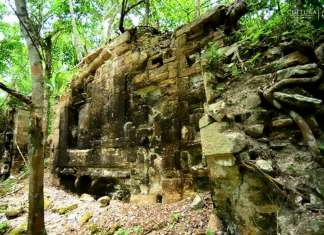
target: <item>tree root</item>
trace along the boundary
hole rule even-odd
[[[287,112],[297,125],[302,133],[305,143],[307,144],[310,150],[315,161],[322,165],[324,164],[324,159],[320,155],[320,151],[313,133],[311,129],[303,117],[295,111],[291,110],[284,109],[282,105],[279,101],[275,99],[274,94],[276,90],[283,88],[290,85],[297,85],[309,83],[313,83],[319,81],[322,77],[323,73],[322,70],[319,70],[318,74],[312,77],[308,78],[288,78],[280,81],[269,87],[259,91],[264,98],[277,109]]]
[[[313,155],[314,156],[318,156],[320,155],[320,151],[315,138],[311,129],[303,117],[296,112],[291,110],[289,113],[290,117],[293,119],[300,129],[302,133],[304,140],[307,144]]]
[[[314,83],[320,80],[323,75],[322,69],[318,71],[320,72],[316,75],[312,77],[308,78],[288,78],[280,81],[276,83],[272,86],[263,90],[263,95],[266,99],[271,97],[275,91],[287,86],[292,85],[299,85],[309,83]]]
[[[108,49],[104,48],[99,55],[99,56],[92,61],[87,68],[78,75],[79,79],[81,79],[81,80],[88,76],[93,72],[97,70],[103,63],[111,57],[111,53]]]
[[[98,50],[89,55],[84,59],[80,62],[80,66],[85,63],[89,62],[88,66],[87,66],[81,70],[81,72],[73,78],[72,82],[72,86],[75,87],[81,86],[80,85],[84,79],[88,77],[93,73],[112,56],[112,55],[109,49],[105,48],[99,48]]]
[[[294,205],[295,203],[289,196],[287,193],[287,191],[295,193],[295,194],[298,193],[298,192],[294,190],[287,187],[271,176],[265,172],[257,166],[251,161],[249,160],[244,160],[246,161],[241,161],[241,165],[247,169],[257,173],[260,175],[272,185],[276,192],[280,193],[283,197],[287,198],[287,200],[292,204],[290,205]]]

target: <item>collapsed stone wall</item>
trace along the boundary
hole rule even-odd
[[[324,197],[323,184],[323,121],[324,116],[323,107],[323,42],[318,41],[313,48],[303,42],[283,37],[279,42],[260,42],[260,48],[239,42],[221,39],[216,42],[221,56],[216,63],[206,62],[203,71],[203,75],[206,91],[206,100],[204,116],[199,121],[203,155],[206,159],[210,175],[211,189],[216,212],[224,223],[224,229],[231,234],[322,234],[324,230],[324,216],[322,212]],[[247,67],[257,53],[261,59],[251,67]],[[234,67],[240,68],[238,73]]]
[[[14,108],[7,113],[1,113],[0,134],[0,179],[5,179],[9,177],[12,169],[13,168],[19,169],[24,162],[21,155],[26,156],[28,151],[28,132],[29,116],[29,112],[24,110],[17,110]]]
[[[203,105],[205,97],[200,60],[200,52],[208,42],[224,36],[215,29],[223,23],[224,7],[219,7],[202,18],[177,30],[172,34],[155,34],[145,29],[129,30],[105,46],[84,59],[80,73],[73,79],[70,92],[64,96],[60,104],[54,144],[54,169],[61,179],[75,190],[102,193],[110,193],[116,189],[116,184],[129,189],[132,195],[144,194],[159,198],[164,202],[172,201],[181,199],[185,192],[208,187],[208,172],[201,154],[200,135],[198,122],[203,113]]]
[[[245,45],[234,42],[224,35],[224,7],[219,7],[204,17],[169,34],[156,34],[147,30],[134,30],[128,31],[84,59],[79,73],[72,81],[71,88],[58,104],[54,131],[53,170],[63,184],[75,191],[99,194],[114,194],[118,197],[132,200],[167,202],[178,200],[191,191],[209,189],[212,194],[216,213],[224,225],[223,230],[230,234],[322,234],[324,217],[321,213],[323,202],[323,170],[320,153],[313,154],[298,121],[289,110],[294,110],[302,116],[321,145],[323,125],[322,91],[323,45],[315,52],[318,58],[284,40],[277,44],[247,49]],[[209,42],[216,43],[222,56],[216,64],[202,58]],[[296,80],[310,77],[308,83],[298,82],[282,87],[270,96],[275,102],[265,95],[272,85],[292,78]],[[247,50],[250,56],[259,53],[262,58],[252,71],[245,69],[246,59],[242,53]],[[234,70],[238,66],[242,67],[239,74]],[[286,107],[279,110],[276,102]]]

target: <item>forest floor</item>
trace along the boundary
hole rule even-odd
[[[100,203],[88,195],[88,197],[84,198],[78,195],[67,192],[62,189],[51,184],[50,175],[46,172],[44,189],[45,197],[45,220],[47,233],[50,235],[63,234],[121,234],[125,235],[130,234],[206,234],[209,217],[212,212],[213,205],[209,194],[205,193],[200,195],[203,200],[204,204],[200,209],[193,209],[191,205],[194,197],[189,197],[178,202],[174,203],[135,204],[127,203],[115,200],[111,200],[109,205],[105,207],[100,207]],[[12,191],[0,197],[0,208],[8,207],[21,208],[20,214],[16,217],[9,219],[5,216],[5,210],[0,210],[0,223],[8,223],[11,229],[16,228],[23,230],[26,225],[28,202],[28,179],[24,178],[13,187]],[[15,234],[9,231],[5,234]]]

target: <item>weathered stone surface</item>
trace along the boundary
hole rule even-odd
[[[86,194],[85,193],[80,196],[80,200],[86,202],[93,202],[95,200],[92,195]]]
[[[220,157],[230,155],[237,153],[241,151],[245,148],[247,143],[246,138],[243,133],[234,132],[228,133],[224,132],[226,129],[226,123],[221,123],[215,122],[201,129],[201,141],[202,145],[203,155],[207,157],[211,156],[216,157]]]
[[[199,128],[203,128],[212,123],[213,121],[210,117],[210,116],[205,114],[205,115],[202,116],[199,121]]]
[[[279,47],[271,47],[273,48],[269,48],[265,53],[265,55],[268,60],[272,60],[282,55],[282,52]]]
[[[176,36],[179,37],[180,35],[187,34],[192,34],[202,29],[202,28],[207,22],[212,24],[213,25],[220,25],[222,21],[222,12],[223,6],[220,6],[211,11],[196,21],[182,27],[176,31]]]
[[[66,214],[77,208],[79,206],[76,204],[70,204],[70,205],[59,207],[61,206],[55,207],[53,208],[52,211],[61,215]]]
[[[224,223],[224,230],[232,234],[277,234],[277,223],[283,234],[285,230],[279,220],[280,214],[277,203],[287,200],[273,190],[273,184],[267,183],[267,177],[260,176],[247,163],[255,164],[265,172],[272,173],[273,169],[285,169],[299,161],[313,172],[311,157],[302,144],[295,144],[301,141],[301,134],[297,128],[282,129],[292,121],[279,117],[283,113],[266,105],[258,94],[259,88],[268,87],[287,78],[302,78],[311,77],[319,72],[318,64],[306,64],[315,59],[296,51],[278,59],[284,53],[277,47],[272,49],[269,44],[259,50],[255,44],[251,50],[248,45],[234,44],[219,50],[225,52],[224,64],[220,63],[211,69],[200,56],[208,42],[213,41],[221,47],[228,43],[220,29],[214,29],[225,20],[226,8],[219,8],[210,15],[178,29],[172,36],[147,34],[143,37],[132,31],[132,35],[123,34],[101,49],[109,52],[109,58],[105,57],[103,63],[96,67],[89,68],[92,73],[82,79],[75,79],[67,96],[60,104],[59,121],[54,128],[58,137],[54,142],[55,161],[54,167],[62,182],[67,179],[66,185],[80,189],[85,185],[98,190],[91,192],[102,195],[113,195],[114,199],[133,202],[166,203],[180,200],[188,192],[198,188],[201,178],[210,178],[210,188],[217,215]],[[301,174],[300,178],[310,180],[314,191],[321,195],[321,178],[318,174],[310,176],[298,168],[298,172],[288,173],[290,177],[284,177],[283,185],[303,187],[305,183],[293,174]],[[290,87],[281,92],[307,94],[316,91],[313,97],[323,99],[316,84],[296,92]],[[253,68],[253,73],[268,73],[260,76],[243,72],[245,68],[249,70],[251,58],[257,58],[255,65],[274,61],[261,68]],[[305,198],[299,199],[298,203],[310,201],[314,204],[319,202],[319,197],[305,193]],[[234,63],[241,68],[241,75],[232,76]],[[315,117],[319,123],[322,117],[321,109]],[[295,227],[298,220],[293,219],[288,221]],[[273,159],[274,163],[260,159]],[[259,52],[260,57],[251,57]],[[237,57],[237,51],[244,61]],[[294,210],[286,209],[293,215]],[[321,134],[314,131],[315,137]],[[270,49],[265,54],[263,49]],[[239,160],[250,160],[245,162]]]
[[[198,209],[202,209],[204,207],[204,203],[202,197],[197,194],[190,205],[191,208],[196,210]]]
[[[207,111],[208,115],[214,119],[215,121],[220,122],[223,120],[226,115],[225,109],[226,105],[224,101],[219,101],[219,102],[211,104],[208,105],[208,107]]]
[[[271,160],[267,160],[259,159],[260,160],[256,160],[256,166],[257,166],[262,170],[266,171],[267,172],[272,172],[273,170],[272,164]]]
[[[216,97],[218,96],[217,92],[215,88],[215,86],[218,82],[214,74],[210,72],[204,71],[203,74],[203,80],[205,92],[206,100],[207,104],[214,102]]]
[[[8,207],[5,212],[5,216],[10,219],[15,218],[19,216],[24,212],[24,208],[22,207]]]
[[[253,137],[261,137],[263,134],[264,129],[264,125],[262,124],[257,124],[253,125],[250,125],[245,127],[245,133]]]
[[[114,48],[124,43],[126,43],[130,42],[131,36],[130,32],[128,31],[125,32],[115,39],[110,45],[111,48]]]
[[[257,94],[249,94],[246,99],[245,102],[246,102],[245,107],[249,109],[252,109],[258,107],[261,103],[261,99],[259,95]]]
[[[80,217],[79,222],[81,225],[81,226],[88,222],[93,216],[93,212],[89,211],[86,212]]]
[[[104,197],[100,197],[98,200],[99,205],[100,203],[100,207],[105,207],[109,205],[111,198],[108,196],[102,196]]]
[[[198,128],[198,120],[202,116],[205,97],[200,55],[197,50],[214,38],[218,38],[222,36],[215,28],[210,26],[210,22],[218,22],[221,10],[217,7],[212,13],[177,31],[173,36],[167,35],[157,35],[146,32],[146,36],[140,35],[135,31],[124,33],[105,46],[99,51],[90,56],[92,61],[82,67],[82,73],[73,80],[70,93],[61,102],[54,128],[57,139],[53,140],[54,152],[54,168],[59,177],[72,175],[76,177],[73,184],[77,190],[81,190],[82,179],[87,179],[91,184],[95,184],[100,178],[111,179],[116,186],[120,181],[129,192],[144,193],[150,193],[165,190],[164,200],[181,199],[183,185],[179,183],[179,175],[172,175],[168,184],[161,175],[174,170],[191,174],[190,170],[191,164],[198,165],[205,159],[201,157],[200,140],[200,134]],[[109,52],[109,57],[105,57],[97,67],[90,65],[99,58],[103,51]],[[179,152],[189,149],[186,161],[178,164]],[[110,193],[121,192],[112,187]],[[201,25],[210,31],[206,35]],[[138,188],[146,188],[143,192]],[[99,191],[103,196],[105,191]],[[188,31],[193,35],[186,35]],[[91,75],[84,72],[91,71]]]
[[[215,235],[222,230],[222,224],[218,217],[213,213],[211,214],[210,214],[206,233],[208,234],[212,233],[211,234]]]

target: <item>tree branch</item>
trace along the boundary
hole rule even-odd
[[[19,92],[12,89],[8,87],[4,84],[0,82],[0,89],[6,92],[12,96],[13,96],[23,102],[27,104],[28,105],[32,105],[32,103],[31,99],[27,96],[25,96],[20,93]]]
[[[120,13],[119,29],[121,33],[124,33],[125,32],[124,25],[124,21],[127,14],[134,8],[142,3],[144,3],[145,0],[141,0],[137,2],[129,7],[127,7],[128,2],[127,0],[123,0],[122,2],[121,15]]]
[[[35,47],[38,54],[40,58],[43,58],[43,56],[42,56],[38,46],[37,47],[37,43],[40,47],[42,44],[42,42],[36,37],[29,32],[33,31],[35,30],[31,30],[27,28],[28,23],[24,21],[15,9],[10,3],[8,0],[8,4],[13,11],[17,17],[20,23],[24,29],[25,32],[31,41],[34,47]],[[27,18],[28,16],[28,14],[26,10]],[[30,21],[30,19],[29,18],[26,19]]]
[[[128,14],[130,10],[131,10],[145,1],[146,0],[141,0],[136,3],[127,8],[128,9],[124,12],[126,16]]]

